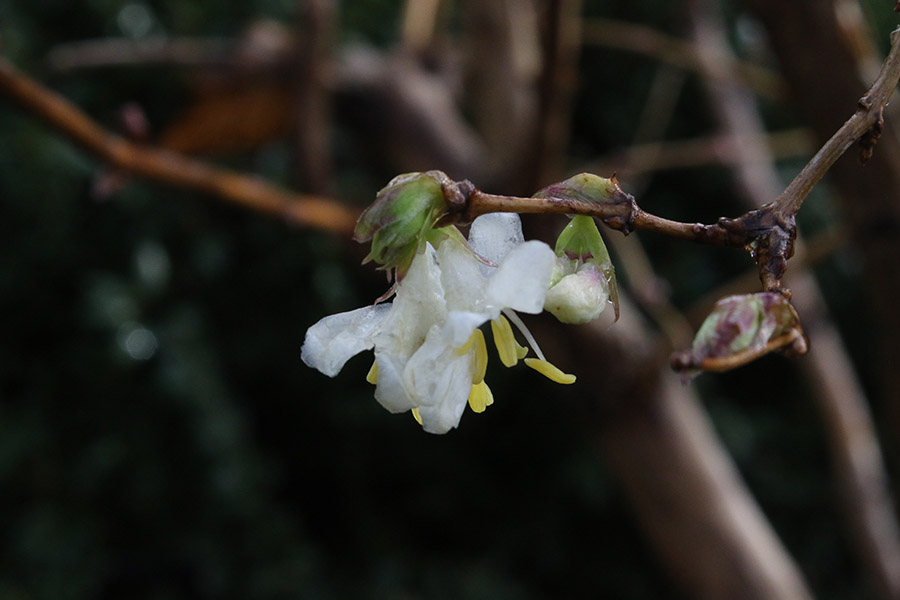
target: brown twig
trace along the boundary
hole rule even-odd
[[[830,139],[823,146],[774,202],[774,213],[784,216],[795,215],[811,190],[845,151],[857,141],[869,136],[871,142],[863,147],[863,152],[871,154],[871,147],[877,140],[877,132],[883,123],[883,110],[894,91],[900,78],[900,27],[891,33],[891,49],[876,80],[867,92],[859,101],[858,109]]]
[[[481,215],[496,212],[514,212],[524,214],[573,214],[591,216],[599,219],[611,227],[627,233],[636,230],[647,230],[682,239],[715,245],[729,245],[722,229],[716,225],[692,224],[673,221],[650,214],[638,208],[632,196],[623,192],[618,201],[603,204],[565,198],[548,197],[542,198],[528,198],[491,194],[475,189],[468,195],[466,209],[462,216],[464,221],[469,222]]]
[[[493,212],[575,214],[595,217],[609,227],[628,234],[635,230],[652,231],[672,237],[704,244],[742,248],[748,250],[756,263],[765,290],[790,294],[781,288],[781,280],[793,251],[796,228],[793,215],[784,218],[770,209],[754,210],[734,219],[720,218],[715,224],[685,223],[670,220],[645,212],[638,207],[633,197],[617,187],[602,203],[569,197],[555,197],[552,192],[538,198],[526,198],[488,194],[476,189],[469,181],[457,184],[464,200],[456,214],[451,214],[447,221],[470,221],[480,215]]]
[[[295,194],[276,187],[259,179],[223,169],[173,153],[130,142],[105,130],[61,96],[45,88],[19,72],[5,59],[0,58],[0,91],[26,110],[58,131],[89,153],[127,173],[153,180],[209,194],[256,211],[278,216],[293,224],[343,233],[352,231],[357,215],[356,211],[325,198]]]

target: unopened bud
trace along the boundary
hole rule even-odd
[[[359,242],[372,241],[372,247],[365,261],[373,261],[388,269],[396,268],[400,277],[412,260],[425,236],[440,218],[447,213],[447,205],[444,199],[442,184],[447,178],[439,170],[404,174],[396,177],[377,194],[375,202],[366,209],[359,218],[354,233],[354,239]]]
[[[537,192],[533,197],[544,198],[551,198],[569,199],[600,204],[621,201],[629,196],[620,187],[614,174],[611,178],[605,178],[589,173],[581,173],[558,183],[553,184]]]
[[[594,263],[584,263],[573,272],[563,275],[546,293],[544,308],[562,322],[570,324],[579,324],[591,321],[599,317],[609,302],[609,286],[605,276]],[[571,261],[562,258],[557,260],[567,263],[561,270],[571,266]]]
[[[691,350],[673,356],[673,365],[677,370],[694,371],[700,370],[721,371],[739,366],[775,350],[782,350],[800,355],[806,351],[806,342],[796,311],[782,294],[771,292],[731,296],[718,301],[696,334]]]
[[[593,219],[586,216],[575,216],[561,233],[554,248],[558,258],[544,307],[561,321],[567,323],[583,323],[596,319],[611,301],[618,319],[618,299],[614,268],[605,245]]]

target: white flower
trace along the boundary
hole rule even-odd
[[[545,361],[532,337],[513,311],[539,313],[542,309],[556,258],[554,252],[541,241],[523,241],[519,216],[505,213],[480,216],[471,226],[467,249],[459,236],[449,235],[434,248],[430,243],[414,260],[399,286],[394,301],[326,317],[308,329],[302,351],[303,362],[333,378],[349,358],[364,350],[375,348],[375,362],[368,379],[376,385],[375,398],[390,412],[411,411],[427,432],[443,433],[457,426],[467,403],[478,413],[493,402],[492,395],[483,378],[488,358],[481,325],[490,321],[502,363],[512,367],[528,350],[517,345],[507,317],[520,328],[539,359],[526,359],[526,363],[557,382],[570,383],[574,380]],[[473,251],[494,265],[490,266],[479,260]]]

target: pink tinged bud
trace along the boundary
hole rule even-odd
[[[672,358],[673,369],[685,371],[724,371],[747,363],[775,350],[797,354],[806,353],[806,341],[796,311],[782,294],[768,292],[733,296],[720,300],[698,330],[691,350],[677,354]]]

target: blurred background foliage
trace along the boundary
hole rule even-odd
[[[358,264],[362,250],[325,233],[298,229],[188,192],[148,182],[129,182],[107,200],[91,194],[99,165],[40,124],[2,103],[0,125],[0,599],[339,598],[386,599],[679,598],[638,529],[626,501],[578,420],[529,373],[490,371],[497,402],[485,415],[464,414],[460,429],[440,438],[423,434],[409,416],[387,414],[374,402],[364,378],[369,359],[357,358],[333,381],[303,366],[298,353],[306,327],[327,314],[361,306],[384,292],[384,279]],[[866,598],[841,529],[819,417],[791,366],[774,356],[731,374],[701,377],[697,382],[720,434],[757,498],[820,599]],[[58,44],[102,37],[236,36],[263,17],[292,26],[302,2],[283,0],[214,1],[0,0],[0,50],[21,68],[58,90],[110,129],[122,104],[139,102],[155,131],[175,119],[192,99],[192,71],[162,64],[59,73],[44,60]],[[646,56],[587,46],[581,56],[567,163],[572,169],[629,147],[659,66]],[[640,181],[640,204],[662,216],[699,222],[741,213],[724,166],[666,171]],[[748,267],[741,252],[697,248],[648,235],[641,239],[681,308]],[[366,150],[339,116],[333,138],[337,183],[343,200],[363,207],[395,172]],[[383,0],[347,0],[339,3],[337,45],[362,42],[386,50],[397,44],[403,3]],[[844,253],[824,260],[817,269],[835,313],[843,315],[850,345],[864,373],[868,348],[853,306],[859,301],[853,255]],[[583,14],[640,23],[681,36],[680,4],[671,2],[588,0]],[[289,136],[215,160],[287,185],[295,182]],[[689,75],[676,101],[667,139],[686,139],[711,133],[713,126],[700,84]],[[761,54],[758,25],[738,7],[725,2],[738,51]],[[828,190],[817,190],[800,215],[805,228],[824,230],[836,220]],[[796,125],[790,112],[773,102],[764,106],[765,120],[780,127]],[[778,380],[785,393],[765,397],[754,381]],[[800,157],[780,164],[787,178],[803,163]]]

